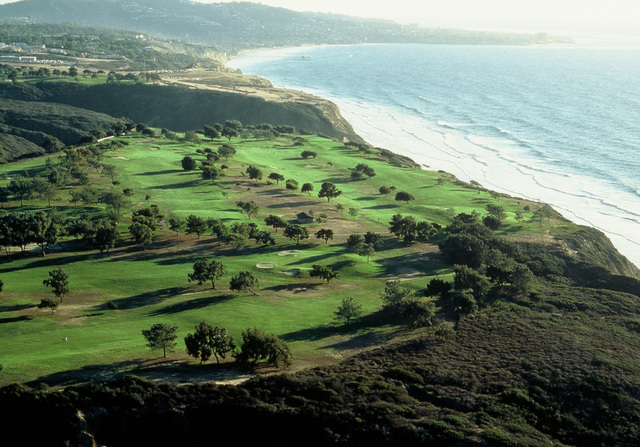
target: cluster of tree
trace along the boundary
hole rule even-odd
[[[226,328],[220,327],[213,327],[204,320],[195,327],[195,332],[187,335],[184,340],[187,353],[202,363],[214,355],[218,363],[222,359],[226,358],[227,353],[231,352],[237,362],[245,366],[255,367],[258,361],[263,361],[278,368],[281,365],[289,366],[291,362],[291,353],[287,344],[275,335],[254,327],[242,331],[242,342],[238,349],[232,337],[228,335]],[[178,326],[164,323],[155,323],[148,329],[142,330],[142,335],[146,339],[148,347],[153,351],[162,351],[165,358],[168,352],[173,352],[177,346]]]
[[[368,231],[363,235],[358,233],[354,233],[349,236],[347,240],[347,246],[357,254],[361,256],[367,256],[367,262],[369,262],[369,257],[376,251],[380,249],[383,243],[382,236],[378,233]]]
[[[455,289],[459,292],[456,299],[460,302],[459,306],[464,313],[474,310],[478,304],[482,304],[490,288],[492,283],[502,289],[506,284],[513,293],[527,293],[534,276],[526,264],[527,260],[517,245],[497,237],[489,227],[481,223],[477,214],[460,213],[454,217],[453,222],[444,229],[445,241],[439,245],[445,259],[456,265],[456,278],[454,282]]]
[[[380,294],[384,310],[396,316],[403,318],[411,325],[417,327],[430,326],[436,310],[435,306],[432,302],[416,297],[414,293],[409,289],[401,285],[400,281],[387,281],[384,292]]]
[[[152,242],[155,231],[164,217],[159,211],[159,209],[156,205],[152,205],[149,207],[133,211],[131,223],[129,227],[129,231],[134,242],[144,248]]]
[[[41,248],[41,252],[43,256],[50,247],[58,242],[60,237],[65,234],[65,218],[54,209],[47,212],[42,211],[19,213],[8,213],[4,212],[0,213],[0,240],[3,246],[10,246],[19,247],[24,254],[29,244],[36,244]]]
[[[397,237],[402,238],[404,242],[411,242],[418,241],[425,242],[437,234],[441,228],[440,225],[424,221],[417,222],[413,216],[404,216],[400,214],[395,214],[389,224],[389,231]]]
[[[365,177],[370,178],[376,175],[375,170],[366,164],[360,162],[356,167],[352,169],[350,175],[353,180],[359,180]]]

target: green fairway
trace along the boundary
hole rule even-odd
[[[22,256],[16,247],[2,257],[0,276],[5,285],[0,298],[0,335],[4,342],[0,353],[1,383],[32,380],[67,370],[81,370],[92,366],[131,367],[128,362],[158,358],[146,348],[141,331],[160,321],[179,326],[178,348],[171,358],[186,361],[183,338],[202,320],[226,328],[237,340],[245,328],[256,326],[287,341],[293,353],[294,366],[320,364],[345,351],[385,341],[401,328],[380,316],[380,294],[388,280],[398,279],[419,294],[433,276],[451,280],[451,267],[439,261],[437,246],[427,243],[403,244],[387,231],[391,217],[398,212],[445,226],[456,213],[483,212],[487,203],[503,205],[508,216],[501,234],[549,231],[534,223],[516,222],[513,214],[525,205],[512,198],[497,198],[436,172],[394,166],[376,153],[368,155],[324,137],[306,136],[304,147],[294,146],[289,136],[268,140],[203,140],[201,144],[173,142],[163,138],[122,137],[129,145],[104,153],[102,164],[116,166],[116,182],[85,166],[93,187],[103,191],[133,190],[128,208],[122,211],[121,237],[109,253],[102,253],[71,237],[65,237],[44,258],[36,250]],[[237,250],[220,242],[208,232],[201,236],[177,234],[161,224],[151,244],[144,249],[132,242],[128,231],[132,210],[143,208],[157,204],[166,221],[169,215],[222,219],[228,226],[235,222],[253,222],[273,235],[277,245],[264,247],[251,241]],[[215,181],[201,179],[201,170],[183,171],[181,161],[185,155],[204,162],[206,148],[215,150],[223,144],[232,144],[238,152],[234,157],[217,161],[215,166],[227,165],[224,176]],[[275,213],[290,222],[301,212],[325,215],[326,222],[305,224],[311,237],[297,244],[264,224],[264,217]],[[42,283],[50,270],[60,267],[69,275],[69,293],[54,313],[34,307],[42,298],[54,296]],[[73,185],[61,188],[51,204],[68,219],[77,219],[85,213],[97,217],[105,213],[105,205],[70,204],[71,191],[80,187]],[[225,264],[228,273],[211,290],[211,284],[188,283],[187,277],[197,259],[216,259]],[[344,243],[350,233],[379,232],[385,244],[368,259],[351,252]],[[48,172],[44,157],[0,166],[5,184],[26,171],[32,177]],[[333,312],[345,297],[353,297],[363,305],[364,317],[346,328],[333,321]],[[256,294],[229,290],[229,278],[243,270],[252,272],[260,281]],[[286,190],[284,183],[267,181],[271,172],[315,187],[310,194]],[[30,198],[22,206],[15,199],[5,206],[5,213],[50,208],[43,198]],[[308,275],[314,264],[333,266],[340,276],[328,283]],[[412,193],[415,199],[406,205],[378,192],[381,185]],[[330,201],[317,197],[323,182],[333,182],[343,193]],[[351,170],[361,162],[375,169],[375,177],[352,181]],[[258,215],[249,219],[235,203],[253,200],[261,207]],[[320,228],[334,229],[335,237],[327,243],[313,236]],[[245,172],[250,164],[262,170],[263,180],[250,180]],[[316,158],[301,158],[303,149],[317,152]],[[264,263],[274,264],[272,268],[255,267]],[[118,309],[108,308],[111,301]]]

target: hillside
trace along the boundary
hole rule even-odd
[[[35,390],[12,384],[0,389],[0,412],[23,442],[35,444],[54,440],[115,445],[198,443],[210,435],[213,420],[218,439],[249,443],[278,434],[283,446],[304,441],[314,446],[340,441],[349,445],[418,445],[430,439],[442,445],[634,445],[640,396],[638,384],[638,303],[640,280],[616,276],[624,267],[611,244],[536,204],[480,190],[443,174],[416,169],[385,151],[314,136],[272,135],[256,127],[248,137],[184,139],[189,135],[140,129],[110,142],[68,149],[64,157],[52,156],[4,165],[5,178],[64,178],[65,169],[71,174],[49,199],[40,193],[22,199],[10,194],[4,212],[15,216],[55,206],[55,219],[75,234],[40,243],[35,252],[21,251],[8,218],[2,217],[5,254],[0,270],[3,283],[0,332],[5,343],[0,380],[29,382]],[[201,364],[185,354],[182,339],[203,319],[226,328],[238,341],[246,327],[258,327],[275,334],[292,349],[292,374],[258,377],[234,388],[201,383],[283,371],[263,363],[247,369],[229,359]],[[159,321],[178,325],[178,349],[165,360],[147,351],[140,331]],[[69,274],[70,290],[55,310],[38,309],[35,304],[52,293],[41,282],[57,266]],[[196,261],[217,258],[229,271],[215,286],[186,281]],[[275,215],[292,224],[300,212],[310,213],[314,221],[303,224],[310,239],[292,237],[268,225],[264,218]],[[136,214],[155,204],[162,220],[146,241],[135,236]],[[120,234],[111,247],[97,247],[88,222],[104,226],[105,219],[115,221]],[[348,324],[333,322],[335,308],[347,297],[361,303],[363,314]],[[233,291],[228,280],[240,271],[250,271],[260,282],[254,290]],[[355,236],[369,233],[379,235],[377,248],[365,255],[348,242]],[[426,233],[391,233],[398,216],[412,216]],[[199,234],[173,224],[192,215],[211,221],[209,229]],[[310,275],[317,264],[329,267],[340,275],[329,282]],[[388,184],[414,195],[415,201],[401,201],[379,188]],[[43,430],[29,432],[23,423],[38,414],[48,414]],[[403,296],[396,305],[384,299],[390,281],[397,281]],[[335,184],[343,192],[330,200],[317,196],[326,181]],[[255,430],[238,433],[238,417],[260,421]],[[428,292],[435,279],[453,285],[452,292]],[[487,211],[501,211],[500,226],[490,231]],[[238,204],[256,202],[257,214],[247,215]],[[258,231],[255,241],[241,236],[251,223]],[[214,180],[202,178],[211,161],[218,171]],[[354,175],[360,163],[373,170],[371,177]],[[194,158],[201,169],[185,170],[184,157]],[[334,231],[326,241],[314,235],[323,228]],[[115,202],[112,194],[130,191],[124,202]],[[300,191],[303,181],[315,187],[311,193]],[[154,382],[122,377],[132,372]],[[262,178],[250,178],[253,167],[262,170]],[[48,387],[65,386],[59,391],[39,391]],[[224,152],[229,143],[236,149],[235,154]],[[148,428],[163,424],[163,433]],[[294,178],[298,188],[285,188]]]
[[[178,39],[213,46],[222,51],[233,52],[248,48],[310,44],[332,44],[398,42],[452,44],[540,44],[567,41],[544,34],[513,34],[406,27],[390,21],[369,19],[330,14],[304,13],[245,2],[204,4],[178,0],[141,0],[134,2],[123,0],[67,0],[63,2],[50,0],[31,0],[0,5],[0,16],[6,21],[17,23],[71,23],[117,29],[127,29],[171,39]]]

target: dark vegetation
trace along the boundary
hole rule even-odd
[[[415,338],[356,356],[336,366],[271,377],[258,377],[236,387],[207,385],[176,386],[167,384],[159,385],[129,376],[110,383],[71,386],[56,392],[14,385],[0,389],[1,417],[25,445],[67,440],[76,444],[92,435],[98,443],[108,445],[169,445],[205,443],[214,429],[218,442],[255,443],[265,439],[278,439],[279,445],[298,445],[301,440],[310,445],[344,444],[349,445],[402,445],[544,446],[559,445],[594,446],[635,446],[640,435],[640,403],[638,371],[640,340],[637,317],[640,312],[638,297],[615,292],[545,286],[538,289],[535,297],[498,304],[459,320],[455,331],[431,330]],[[38,431],[29,429],[33,418],[40,420]],[[251,430],[242,429],[244,418],[251,418]]]

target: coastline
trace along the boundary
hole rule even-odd
[[[523,153],[497,150],[489,145],[473,145],[449,130],[449,123],[439,121],[426,130],[423,122],[401,122],[402,131],[387,131],[378,125],[380,115],[387,114],[390,123],[395,119],[394,113],[379,104],[368,104],[310,87],[278,85],[282,88],[298,90],[327,99],[337,105],[342,115],[352,126],[356,133],[371,144],[411,158],[426,169],[446,171],[464,181],[476,180],[485,187],[513,196],[548,204],[574,223],[598,229],[610,239],[618,251],[634,264],[640,267],[640,240],[634,240],[632,235],[640,235],[640,220],[623,216],[617,220],[615,200],[631,203],[638,198],[630,193],[628,197],[621,197],[618,191],[603,191],[599,196],[589,192],[596,179],[556,172],[557,176],[575,186],[575,191],[565,190],[559,183],[556,187],[542,186],[537,180],[545,175],[522,159]],[[262,60],[277,60],[322,46],[259,49],[260,54],[270,53],[269,57],[261,56]],[[613,214],[609,216],[594,209],[594,201],[600,201],[603,197],[612,197],[605,204]],[[230,60],[228,64],[233,67],[242,56]],[[420,128],[419,139],[411,128]],[[252,66],[250,60],[248,64],[240,64],[240,69],[245,72],[244,65]],[[607,184],[597,186],[606,189]],[[368,117],[375,117],[375,123]],[[482,153],[476,153],[479,146]],[[506,163],[512,164],[507,170]]]

